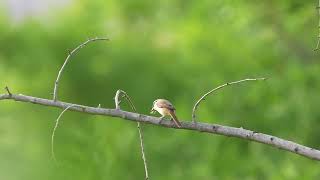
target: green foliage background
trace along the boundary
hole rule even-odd
[[[50,11],[46,16],[29,18],[21,23],[13,23],[6,8],[1,8],[0,23],[0,87],[9,86],[13,92],[46,98],[50,98],[57,73],[69,50],[90,37],[108,37],[112,41],[90,44],[73,57],[62,78],[60,86],[60,100],[94,106],[100,105],[107,108],[114,108],[113,97],[117,89],[122,89],[130,95],[140,113],[147,114],[155,98],[167,98],[176,106],[178,118],[190,121],[192,106],[203,93],[223,83],[250,77],[270,77],[267,82],[253,82],[237,86],[229,87],[210,97],[202,104],[197,114],[200,121],[245,128],[278,136],[320,149],[320,99],[319,52],[313,52],[316,41],[317,30],[316,1],[248,1],[216,0],[188,1],[174,0],[154,1],[78,0],[58,10]],[[76,179],[80,180],[95,179],[143,179],[144,174],[139,145],[138,135],[135,123],[114,118],[95,116],[72,112],[67,112],[62,119],[55,138],[55,152],[60,165],[56,167],[51,159],[50,148],[51,133],[60,109],[10,101],[1,101],[0,106],[0,180],[40,179]],[[144,125],[145,146],[152,180],[161,179],[314,179],[320,179],[319,163],[302,157],[267,146],[234,138]],[[129,110],[129,106],[122,107]]]

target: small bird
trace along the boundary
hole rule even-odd
[[[173,105],[167,100],[163,99],[158,99],[153,102],[153,106],[150,113],[154,113],[155,111],[159,112],[162,116],[159,118],[163,119],[166,116],[170,116],[172,119],[175,125],[179,128],[181,127],[181,124],[175,114],[175,109]]]

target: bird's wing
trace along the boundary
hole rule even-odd
[[[169,113],[175,125],[180,128],[181,127],[181,123],[180,122],[176,116],[174,111],[172,110],[170,110]]]
[[[157,106],[160,108],[166,108],[171,110],[175,110],[174,106],[168,101],[166,100],[161,100],[157,102]]]

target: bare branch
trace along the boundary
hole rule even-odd
[[[137,126],[139,134],[140,144],[141,149],[142,157],[144,163],[145,175],[145,180],[149,180],[148,169],[147,162],[145,154],[144,145],[143,135],[142,126],[141,127],[140,122],[137,122]]]
[[[208,133],[221,135],[231,137],[235,137],[243,139],[257,142],[268,145],[290,152],[312,159],[320,161],[320,151],[300,144],[270,135],[240,128],[225,126],[216,124],[200,123],[192,123],[181,121],[182,127],[178,129],[182,129]],[[62,108],[66,108],[69,106],[73,105],[75,106],[68,108],[72,111],[76,111],[90,114],[107,116],[112,117],[117,117],[121,119],[126,120],[151,124],[153,125],[176,129],[176,126],[169,121],[164,121],[160,123],[161,120],[159,118],[136,113],[114,109],[109,109],[92,107],[81,105],[64,102],[57,101],[35,97],[23,95],[19,94],[20,95],[12,94],[12,96],[6,94],[0,94],[0,100],[6,99],[11,100],[25,102],[47,106]]]
[[[7,92],[10,97],[12,94],[9,89],[7,85],[5,88],[5,89]]]
[[[318,14],[318,36],[317,40],[318,38],[316,48],[313,50],[315,51],[319,50],[320,40],[320,0],[319,0],[317,8]]]
[[[192,111],[192,122],[195,123],[196,121],[196,116],[195,114],[198,107],[201,101],[205,100],[206,97],[215,91],[216,91],[226,86],[240,83],[248,81],[267,80],[265,79],[267,78],[256,78],[252,79],[245,79],[241,80],[228,83],[226,83],[215,88],[211,90],[202,96],[195,104]]]
[[[68,52],[68,54],[67,58],[66,58],[64,63],[59,71],[55,82],[53,94],[53,100],[56,101],[57,101],[58,95],[58,87],[59,81],[61,77],[63,71],[66,65],[69,61],[70,57],[79,50],[84,47],[91,42],[106,40],[105,41],[110,40],[106,38],[101,38],[95,37],[97,38],[89,39],[81,44],[71,51]]]
[[[137,122],[137,126],[139,134],[140,144],[141,149],[142,157],[144,164],[145,176],[145,180],[149,180],[148,169],[147,162],[145,154],[144,146],[143,135],[142,126],[141,128],[140,122]],[[121,90],[118,90],[116,93],[115,99],[116,109],[119,110],[120,110],[120,105],[121,101],[119,99],[120,94],[124,94],[123,95],[126,99],[134,112],[137,112],[135,107],[129,95],[125,92]]]
[[[67,107],[60,113],[60,114],[56,120],[55,126],[52,133],[51,140],[51,151],[52,157],[56,164],[57,162],[54,151],[54,140],[55,132],[58,126],[60,118],[61,118],[64,113],[65,112],[70,108],[76,105],[71,105]]]
[[[315,51],[319,50],[320,41],[320,37],[319,36],[316,47],[314,50]]]
[[[120,106],[121,100],[119,96],[124,95],[124,91],[120,90],[117,90],[116,94],[114,98],[115,102],[115,106],[117,107],[114,107],[118,110],[120,110]]]

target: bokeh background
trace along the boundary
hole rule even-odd
[[[200,121],[250,129],[295,141],[314,148],[320,148],[320,95],[320,66],[319,62],[320,52],[313,51],[316,44],[318,19],[316,11],[317,1],[285,0],[245,1],[223,0],[203,0],[199,1],[179,0],[148,1],[114,0],[1,0],[0,5],[0,87],[9,86],[12,92],[52,99],[54,80],[68,52],[86,39],[94,37],[108,37],[112,41],[91,43],[75,55],[68,65],[60,83],[60,100],[94,106],[100,105],[106,108],[114,108],[113,98],[117,89],[122,89],[130,95],[140,113],[147,114],[155,98],[167,98],[177,107],[177,114],[180,119],[190,120],[192,106],[203,93],[223,83],[253,77],[269,77],[269,81],[248,83],[237,86],[227,87],[201,104],[197,115]],[[136,123],[108,117],[95,116],[73,112],[66,112],[56,133],[55,150],[59,165],[55,165],[51,158],[51,133],[61,109],[11,101],[0,101],[0,180],[76,179],[80,180],[143,179],[144,175]],[[320,179],[320,174],[318,162],[264,145],[238,139],[183,130],[174,130],[144,124],[145,147],[151,179],[250,179]],[[122,108],[129,110],[128,105]]]

